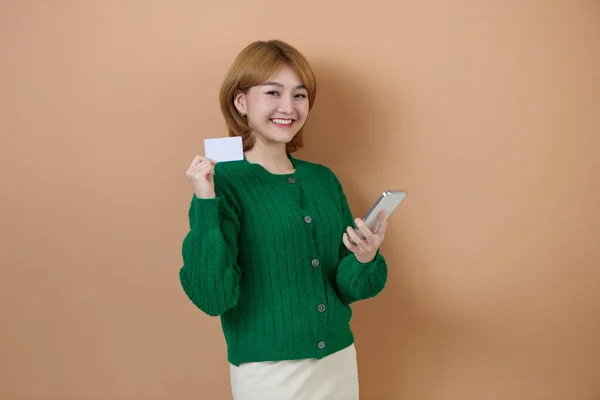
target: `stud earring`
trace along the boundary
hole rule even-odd
[[[245,113],[241,113],[241,116],[244,117],[247,115]]]

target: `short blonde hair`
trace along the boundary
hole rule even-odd
[[[245,93],[252,87],[264,83],[269,76],[285,65],[291,67],[298,75],[307,89],[310,110],[314,103],[316,95],[316,80],[313,72],[306,58],[294,47],[280,40],[270,40],[266,41],[257,41],[250,44],[239,53],[230,68],[222,84],[219,97],[221,110],[226,122],[229,136],[242,136],[244,151],[250,150],[254,145],[255,139],[251,134],[251,130],[246,120],[238,112],[234,104],[234,97],[238,90]],[[305,127],[302,127],[292,140],[286,146],[287,153],[292,153],[303,146],[302,134]]]

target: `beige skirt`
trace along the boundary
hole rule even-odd
[[[270,362],[260,362],[244,363],[239,366],[230,365],[230,376],[233,400],[359,400],[357,361],[355,348],[353,344],[344,349],[319,360],[311,359]]]

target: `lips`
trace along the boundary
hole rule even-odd
[[[272,118],[274,119],[270,119],[270,121],[274,124],[279,127],[286,128],[291,127],[295,121],[294,119]]]

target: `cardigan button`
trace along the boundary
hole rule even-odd
[[[321,350],[325,348],[325,342],[323,341],[319,341],[317,345],[320,350],[321,348]]]
[[[305,215],[304,220],[307,224],[310,224],[312,222],[312,218],[310,216],[306,216]]]
[[[314,267],[318,267],[320,264],[319,260],[315,259],[314,258],[311,262],[311,265]]]
[[[326,306],[323,304],[319,304],[317,308],[318,310],[318,312],[322,313],[326,310]]]
[[[290,177],[289,176],[288,181],[290,184],[294,184],[296,183],[296,179],[294,177]]]

